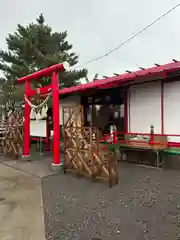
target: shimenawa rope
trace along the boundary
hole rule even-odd
[[[24,96],[25,100],[29,105],[31,108],[36,109],[42,108],[45,104],[46,106],[46,102],[47,103],[49,99],[52,94],[53,93],[49,93],[43,102],[38,105],[35,105],[31,102],[29,100],[26,96],[25,94]],[[40,90],[38,87],[37,92],[37,94],[40,95]]]

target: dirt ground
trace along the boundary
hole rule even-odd
[[[104,240],[114,240],[118,239],[129,240],[146,240],[144,239],[153,240],[175,240],[180,239],[180,172],[172,170],[160,170],[151,168],[141,167],[130,164],[121,164],[119,168],[120,181],[118,185],[112,188],[108,188],[106,184],[101,182],[95,183],[83,178],[79,179],[70,174],[64,175],[56,175],[45,177],[42,182],[45,218],[46,238],[51,239],[86,240],[96,238]]]

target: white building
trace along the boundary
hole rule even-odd
[[[85,113],[85,120],[88,125],[88,114],[93,105],[109,104],[117,114],[118,109],[124,108],[124,114],[120,113],[108,120],[108,113],[103,118],[103,120],[107,120],[107,125],[109,120],[113,124],[118,125],[117,130],[125,133],[129,132],[134,133],[149,133],[151,124],[154,126],[155,133],[160,134],[167,134],[169,143],[177,145],[180,144],[180,62],[173,62],[168,64],[151,68],[123,74],[85,84],[82,85],[60,90],[60,126],[62,123],[62,107],[80,104],[84,105]],[[44,126],[44,132],[45,130],[45,124]]]

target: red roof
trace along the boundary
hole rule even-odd
[[[163,65],[145,69],[146,70],[139,70],[135,72],[129,73],[125,73],[118,76],[115,76],[99,80],[85,84],[77,85],[79,86],[74,86],[70,88],[66,88],[59,91],[60,95],[70,94],[83,92],[89,90],[93,89],[106,88],[111,88],[115,86],[119,86],[125,83],[134,81],[142,78],[149,78],[152,76],[160,76],[164,78],[165,80],[166,76],[166,73],[170,72],[174,72],[178,70],[180,70],[180,61],[176,62],[173,62]]]

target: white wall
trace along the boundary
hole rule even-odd
[[[165,83],[164,86],[164,133],[167,134],[180,134],[180,81],[175,81],[177,82],[173,82]],[[174,142],[180,142],[180,138],[178,137],[168,137],[168,140]]]
[[[159,82],[161,81],[155,82],[139,84],[132,86],[129,88],[129,92],[128,107],[129,105],[128,114],[129,132],[133,132],[148,133],[150,132],[150,125],[154,125],[155,134],[156,133],[161,133],[161,82]]]
[[[63,122],[62,109],[62,108],[68,106],[72,106],[79,105],[81,102],[81,97],[79,96],[71,96],[69,97],[68,97],[64,99],[60,99],[60,124],[61,126]]]

